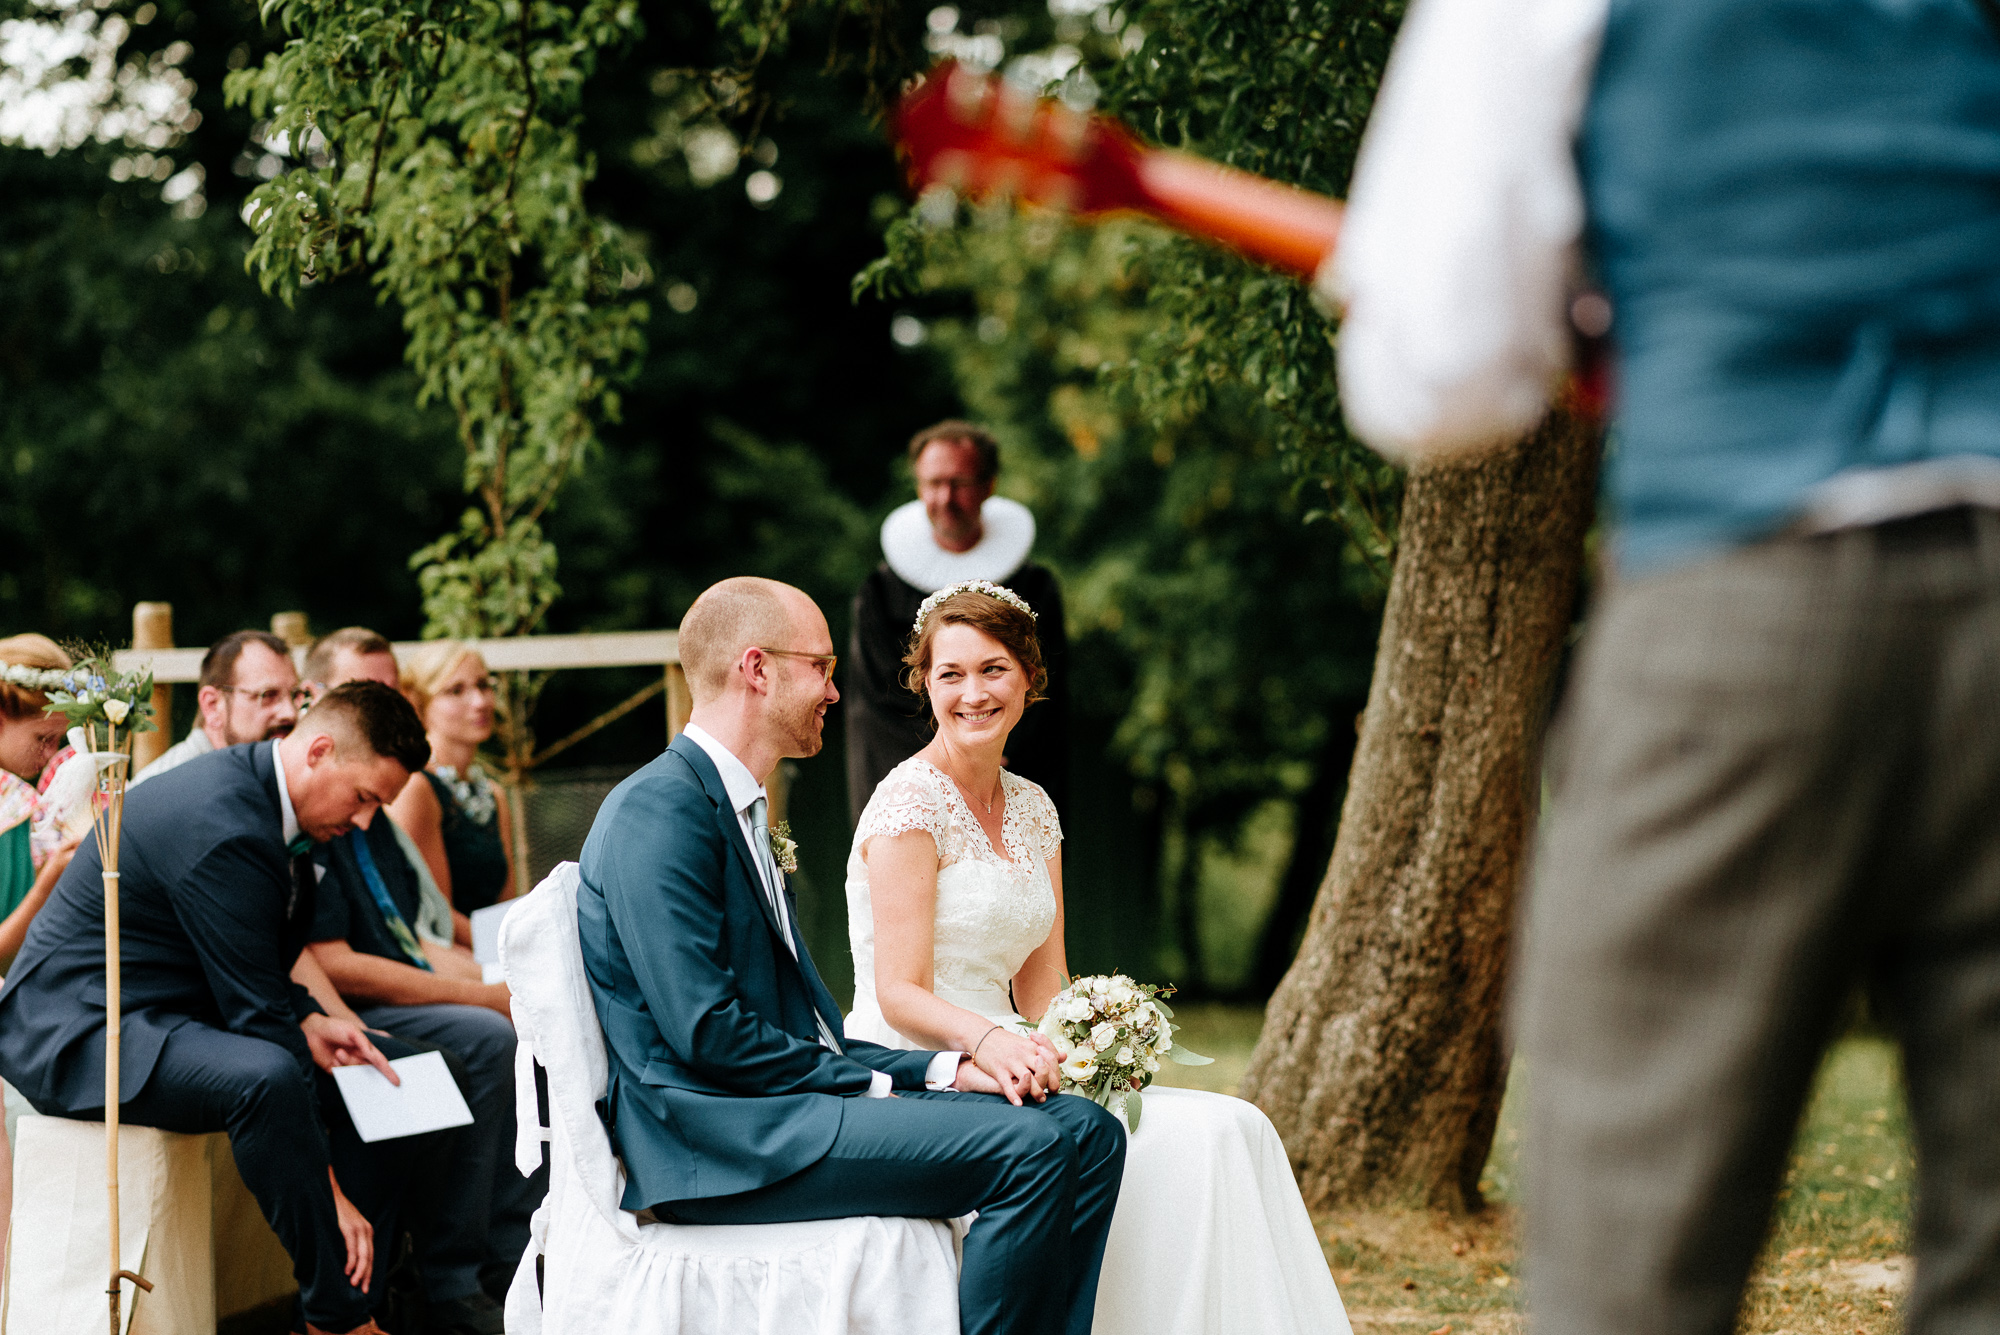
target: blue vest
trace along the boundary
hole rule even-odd
[[[1965,455],[2000,456],[2000,41],[1973,0],[1612,0],[1601,56],[1576,150],[1589,209],[1591,254],[1616,312],[1618,399],[1605,482],[1620,525],[1618,560],[1628,573],[1659,569],[1782,529],[1815,486],[1841,471]]]

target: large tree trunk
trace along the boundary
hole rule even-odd
[[[1530,782],[1549,685],[1572,615],[1596,481],[1598,434],[1558,412],[1524,442],[1469,463],[1418,467],[1407,481],[1400,540],[1364,722],[1332,857],[1297,958],[1273,996],[1243,1090],[1274,1120],[1310,1206],[1404,1203],[1466,1212],[1481,1207],[1478,1185],[1505,1082],[1500,1009],[1524,836],[1535,810]]]

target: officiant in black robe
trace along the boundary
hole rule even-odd
[[[843,694],[851,816],[856,822],[873,791],[890,770],[929,743],[933,730],[925,701],[903,684],[903,658],[920,604],[931,592],[968,580],[985,580],[1014,589],[1034,610],[1048,677],[1046,699],[1030,708],[1014,733],[1006,760],[1009,770],[1042,786],[1066,819],[1068,783],[1068,711],[1067,644],[1061,593],[1053,572],[1028,559],[1035,537],[1035,521],[1025,505],[993,494],[998,468],[998,446],[991,434],[966,421],[944,421],[917,433],[908,448],[919,497],[890,513],[882,528],[883,562],[869,575],[855,596]]]

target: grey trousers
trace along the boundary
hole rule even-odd
[[[1596,613],[1550,745],[1555,801],[1537,852],[1516,1002],[1528,1087],[1526,1218],[1528,1303],[1538,1335],[1727,1335],[1818,1060],[1857,981],[1871,980],[1903,1048],[1918,1153],[1917,1272],[1906,1329],[1931,1335],[2000,1331],[2000,515],[1960,510],[1827,537],[1777,540],[1609,589]]]

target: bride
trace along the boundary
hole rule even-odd
[[[848,864],[847,891],[857,994],[847,1034],[898,1048],[964,1050],[1019,1101],[1057,1090],[1057,1057],[1047,1038],[1022,1030],[1022,1016],[1037,1018],[1066,983],[1060,824],[1044,790],[1002,768],[1008,736],[1046,680],[1032,612],[1013,591],[975,581],[938,591],[920,609],[907,656],[910,684],[930,701],[937,736],[878,785],[858,823]],[[1155,1086],[1146,1091],[1103,1261],[1093,1328],[1096,1335],[1346,1335],[1350,1326],[1277,1134],[1259,1109],[1229,1096]]]

